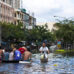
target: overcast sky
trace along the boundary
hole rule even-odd
[[[23,8],[24,8],[28,11],[36,13],[35,14],[36,19],[37,17],[37,22],[47,22],[54,21],[54,17],[53,16],[67,17],[74,17],[74,0],[23,0]]]

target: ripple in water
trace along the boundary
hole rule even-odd
[[[56,55],[52,53],[48,55],[49,59],[49,61],[48,62],[43,64],[43,63],[40,62],[40,54],[34,54],[32,60],[33,58],[33,60],[32,64],[18,64],[20,63],[12,64],[5,64],[1,63],[0,66],[0,74],[74,74],[74,57],[70,57],[66,58],[68,57],[64,57],[61,55]]]

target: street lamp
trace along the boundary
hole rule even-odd
[[[57,18],[69,20],[73,18],[72,17],[68,17],[67,19],[67,17],[57,16],[53,16],[54,18],[58,17]]]
[[[53,17],[63,18],[68,19],[66,17],[56,16]]]

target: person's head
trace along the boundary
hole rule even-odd
[[[46,45],[46,43],[43,42],[42,45],[44,48]]]
[[[4,53],[5,52],[5,48],[1,47],[0,49],[0,53]]]
[[[14,51],[17,49],[14,47],[13,50]]]
[[[14,52],[16,50],[16,46],[14,46],[13,49]]]
[[[27,48],[23,46],[22,48],[26,51],[27,51]]]

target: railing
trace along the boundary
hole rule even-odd
[[[62,48],[65,49],[74,49],[74,40],[73,43],[62,43]]]

